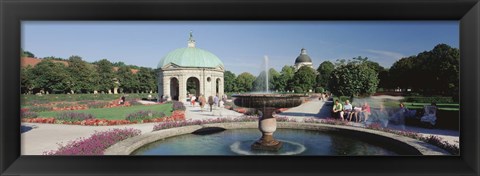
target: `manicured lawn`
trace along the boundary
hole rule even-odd
[[[39,117],[56,117],[57,113],[70,112],[78,112],[87,113],[91,114],[98,119],[119,120],[124,120],[128,114],[143,110],[150,110],[155,111],[164,112],[166,116],[170,116],[172,112],[172,106],[171,102],[166,104],[156,105],[139,105],[127,107],[102,108],[96,109],[79,110],[69,111],[54,111],[42,112],[38,113]]]

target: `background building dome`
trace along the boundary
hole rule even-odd
[[[160,61],[157,68],[161,68],[170,63],[183,67],[206,67],[215,68],[220,66],[223,67],[223,63],[217,56],[212,53],[205,50],[193,47],[186,48],[180,48],[172,51],[165,55]]]
[[[296,58],[295,63],[296,64],[306,62],[310,62],[310,63],[312,62],[311,58],[307,55],[306,50],[307,49],[302,48],[301,51],[300,55]]]

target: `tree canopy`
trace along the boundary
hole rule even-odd
[[[309,67],[305,66],[302,66],[298,71],[294,73],[293,80],[291,81],[291,85],[295,86],[294,87],[295,92],[307,92],[310,90],[314,90],[314,86],[316,85],[316,75],[315,70]]]
[[[328,61],[325,61],[321,63],[317,69],[318,74],[319,73],[317,77],[317,86],[325,88],[329,85],[328,84],[331,74],[335,68],[334,64],[332,62]]]
[[[377,72],[372,68],[365,61],[367,60],[361,60],[353,59],[355,60],[344,61],[340,61],[337,65],[336,69],[331,73],[331,77],[328,84],[328,88],[333,94],[343,96],[349,96],[370,95],[376,92],[377,87],[379,81]]]
[[[256,77],[252,75],[253,74],[247,72],[243,72],[236,78],[235,82],[237,86],[237,91],[242,92],[248,92],[252,91],[254,80],[255,82]]]

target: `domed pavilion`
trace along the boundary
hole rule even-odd
[[[307,66],[313,68],[313,66],[312,59],[308,56],[305,48],[302,48],[301,51],[300,55],[296,58],[294,68],[295,66],[295,71],[297,71],[303,66]]]
[[[198,97],[203,94],[206,98],[217,95],[220,97],[224,94],[224,66],[222,61],[214,54],[208,51],[195,47],[195,39],[194,41],[191,31],[188,43],[188,47],[176,49],[166,54],[160,61],[157,67],[158,69],[158,87],[159,97],[162,97],[167,100],[177,100],[183,102],[187,101],[188,93]]]

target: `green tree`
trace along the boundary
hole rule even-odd
[[[304,92],[308,92],[309,90],[313,90],[315,85],[316,85],[316,75],[315,70],[309,67],[302,67],[296,72],[295,73],[291,82],[291,84],[295,86],[294,88],[297,87],[296,90],[297,88],[296,92],[301,90]]]
[[[71,78],[64,64],[62,63],[56,63],[49,59],[40,62],[31,70],[31,74],[34,75],[33,83],[36,88],[42,89],[50,93],[57,92],[63,92],[69,90],[71,87]]]
[[[254,82],[253,90],[256,91],[266,91],[266,85],[267,79],[266,81],[267,76],[265,71],[262,71],[256,78]],[[268,85],[269,91],[275,90],[275,82],[274,77],[278,77],[280,75],[274,68],[270,68],[268,73]]]
[[[119,89],[120,87],[121,92],[136,93],[134,92],[139,91],[140,85],[137,74],[133,74],[131,68],[128,66],[120,66],[122,67],[118,67],[118,69],[115,75],[118,80],[120,84]]]
[[[68,65],[67,70],[71,76],[71,85],[72,85],[71,89],[76,92],[87,93],[87,92],[91,92],[96,89],[96,81],[98,75],[94,67],[90,64],[82,60],[83,59],[79,56],[71,56],[68,60]]]
[[[29,57],[33,58],[36,56],[34,54],[28,51],[23,51],[25,50],[21,49],[21,57]]]
[[[290,86],[293,86],[289,84],[293,78],[294,74],[295,74],[295,70],[293,66],[289,66],[285,65],[282,69],[279,75],[273,76],[273,85],[277,91],[284,92],[288,90],[293,90],[293,87]]]
[[[224,91],[227,92],[234,92],[238,89],[237,88],[235,81],[236,75],[230,71],[225,71],[224,74]]]
[[[389,75],[394,82],[391,83],[393,87],[407,88],[411,88],[415,91],[427,95],[443,95],[452,96],[456,99],[458,99],[459,82],[459,70],[460,54],[459,49],[450,47],[449,45],[444,44],[440,44],[435,46],[432,50],[422,52],[415,56],[411,56],[406,58],[403,58],[394,63],[389,70]]]
[[[95,62],[96,68],[99,75],[98,76],[97,83],[99,92],[100,91],[107,91],[112,89],[115,85],[114,80],[115,76],[113,68],[112,63],[106,59],[102,59],[102,60]]]
[[[333,94],[343,96],[350,96],[369,95],[374,94],[376,90],[378,85],[378,74],[367,64],[365,64],[365,61],[357,60],[338,63],[338,67],[330,74],[332,74],[328,84],[330,90]]]
[[[328,86],[328,82],[330,78],[331,74],[335,68],[334,64],[332,62],[328,61],[325,61],[321,63],[317,69],[317,71],[319,74],[317,76],[317,86],[325,88]]]
[[[29,64],[27,67],[21,68],[20,72],[20,76],[21,82],[20,81],[21,89],[21,93],[26,93],[28,94],[34,87],[33,79],[35,78],[33,74],[32,73],[32,68]]]
[[[253,82],[254,82],[256,78],[251,74],[247,72],[245,72],[238,75],[239,76],[235,79],[235,83],[237,86],[237,91],[242,92],[248,92],[252,91],[253,86]]]
[[[156,91],[157,90],[156,77],[155,72],[154,70],[150,68],[140,67],[140,68],[136,74],[138,79],[138,90],[140,90],[142,92]]]

